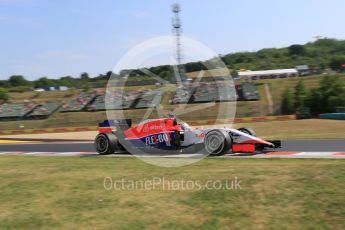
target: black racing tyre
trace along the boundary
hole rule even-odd
[[[112,154],[116,151],[119,150],[119,142],[116,136],[112,133],[101,133],[97,135],[95,139],[95,147],[97,152],[102,155],[111,154]]]
[[[206,152],[207,153],[211,155],[223,155],[223,154],[231,152],[232,146],[232,140],[230,136],[226,131],[222,130],[210,130],[206,135],[204,141],[204,148]]]
[[[254,130],[250,128],[244,127],[240,128],[238,130],[244,133],[248,134],[252,136],[256,136],[256,134]]]

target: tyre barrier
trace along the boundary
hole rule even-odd
[[[326,113],[324,114],[319,114],[319,118],[324,119],[342,120],[345,120],[345,113]]]

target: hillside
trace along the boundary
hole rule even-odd
[[[265,84],[269,85],[270,93],[272,97],[273,104],[273,114],[280,114],[281,99],[283,90],[287,88],[293,91],[299,80],[302,80],[307,89],[316,88],[323,76],[309,76],[307,77],[301,77],[274,79],[265,79],[254,81],[257,86],[261,99],[258,101],[243,101],[237,102],[236,111],[236,117],[246,117],[272,115],[269,110],[267,95],[264,89]],[[98,112],[57,113],[54,114],[47,119],[41,120],[4,121],[0,123],[0,129],[17,129],[21,127],[30,128],[56,127],[71,126],[95,125],[101,120],[106,118],[106,111],[100,111]],[[63,101],[71,97],[77,91],[67,91],[65,92],[44,92],[10,93],[10,98],[15,101],[20,102],[26,99],[28,99],[32,101],[51,100]],[[185,120],[201,120],[214,119],[221,103],[217,103],[213,106],[202,110],[202,114],[200,111],[184,114],[181,118]],[[135,120],[142,118],[143,114],[146,110],[138,109],[130,109],[124,111],[125,115]],[[162,108],[170,111],[175,109],[177,105],[171,105],[168,98],[172,96],[167,92],[162,101]],[[222,102],[222,105],[231,106],[232,102]],[[131,87],[131,89],[141,89],[141,87]],[[156,116],[157,114],[153,112],[152,117]],[[341,79],[345,80],[345,76],[341,76]],[[236,81],[236,83],[240,83],[242,81]],[[121,111],[117,111],[116,113],[121,113]]]
[[[262,70],[267,69],[293,68],[297,65],[308,65],[312,68],[319,68],[323,69],[326,68],[339,69],[345,62],[345,40],[325,39],[321,39],[314,42],[310,42],[303,45],[293,45],[283,48],[268,48],[260,50],[256,52],[242,52],[224,55],[222,58],[229,68],[238,70],[239,69]]]
[[[330,68],[336,71],[340,71],[344,70],[342,66],[345,62],[345,40],[330,39],[320,39],[314,42],[310,42],[303,45],[294,44],[288,47],[280,48],[267,48],[254,52],[239,52],[222,55],[221,58],[228,68],[234,72],[242,69],[251,70],[260,70],[286,68],[294,68],[298,65],[308,65],[316,72],[322,72],[325,68]],[[59,79],[49,79],[49,76],[40,78],[34,81],[27,81],[24,76],[18,75],[10,76],[8,80],[0,80],[0,88],[6,88],[11,91],[22,92],[28,90],[33,87],[64,86],[87,89],[91,88],[104,86],[109,77],[113,76],[120,81],[124,81],[121,76],[129,75],[127,81],[134,82],[138,82],[152,84],[154,80],[139,70],[134,69],[132,70],[123,70],[119,73],[112,73],[111,70],[97,76],[91,76],[87,73],[83,73],[79,76],[63,76]],[[173,68],[168,65],[149,67],[148,69],[152,72],[169,81],[173,75]],[[184,65],[186,72],[205,70],[204,62],[190,62]],[[208,59],[206,62],[213,61]]]
[[[338,71],[343,70],[341,65],[345,64],[345,40],[341,40],[325,38],[326,39],[320,39],[314,42],[310,42],[302,45],[298,44],[293,44],[287,47],[279,48],[267,48],[252,52],[238,52],[221,55],[221,59],[225,64],[233,73],[240,70],[256,70],[279,69],[295,68],[298,65],[308,65],[313,70],[318,73],[328,68]],[[148,68],[150,71],[169,81],[173,73],[171,66],[165,65]],[[211,60],[187,63],[184,66],[187,73],[202,70],[206,70],[205,63],[213,61]],[[131,77],[146,76],[138,70],[124,70],[123,73],[133,73]]]

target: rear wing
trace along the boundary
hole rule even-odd
[[[125,130],[131,127],[132,123],[132,120],[130,119],[116,119],[114,120],[105,120],[102,122],[98,124],[99,130],[98,128],[99,133],[110,133],[114,131],[121,130]]]

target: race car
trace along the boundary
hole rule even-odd
[[[166,152],[161,150],[167,150],[176,151],[180,153],[190,152],[194,153],[198,153],[202,152],[209,155],[222,155],[230,153],[252,153],[261,152],[267,149],[281,148],[281,141],[278,140],[270,141],[263,140],[255,136],[255,132],[249,128],[241,128],[237,129],[227,128],[204,128],[206,129],[193,128],[184,122],[179,122],[174,118],[163,118],[161,119],[149,119],[142,122],[137,125],[132,127],[132,122],[130,119],[116,120],[105,120],[99,124],[99,133],[95,139],[95,145],[96,151],[100,154],[111,154],[121,152],[127,152],[132,153],[140,150],[147,153]]]

